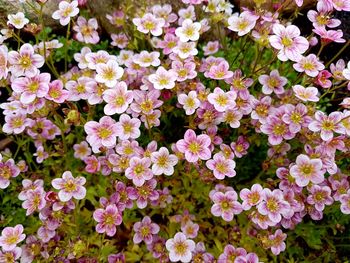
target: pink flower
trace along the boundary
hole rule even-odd
[[[117,130],[117,126],[115,120],[108,116],[105,116],[100,119],[100,122],[92,121],[87,122],[84,126],[84,129],[87,134],[86,139],[92,147],[93,152],[97,153],[100,152],[100,147],[105,146],[103,147],[111,148],[115,146],[116,144]]]
[[[185,157],[188,162],[197,162],[199,158],[200,159],[203,160],[208,160],[211,156],[211,152],[209,149],[210,143],[211,145],[211,140],[209,136],[204,134],[197,136],[196,135],[194,131],[190,129],[189,129],[185,132],[184,139],[179,140],[176,144],[177,149],[181,152],[185,154]]]
[[[229,65],[227,61],[223,60],[225,61],[221,61],[219,64],[211,66],[208,72],[205,72],[205,77],[215,79],[219,79],[217,80],[224,79],[228,79],[232,77],[233,76],[233,72],[228,70],[229,69]]]
[[[314,10],[309,10],[307,14],[308,19],[312,22],[314,27],[316,28],[320,27],[325,28],[326,26],[330,28],[334,28],[339,26],[341,23],[341,21],[337,19],[332,19],[329,15],[327,11],[328,10],[324,10],[321,8],[319,8],[319,5],[317,6],[318,12]]]
[[[159,41],[158,46],[163,49],[163,53],[166,55],[168,55],[173,52],[173,50],[176,46],[179,40],[179,38],[175,36],[176,35],[170,33],[166,33],[163,41]]]
[[[112,88],[117,85],[117,80],[118,80],[123,76],[124,72],[123,68],[119,67],[118,63],[114,60],[110,59],[106,64],[101,63],[96,65],[96,71],[97,75],[95,77],[96,81],[100,83],[104,83],[107,87]]]
[[[132,180],[134,185],[137,186],[142,186],[145,182],[146,181],[152,179],[153,175],[151,169],[149,168],[151,164],[151,162],[150,158],[140,158],[135,156],[130,159],[129,166],[125,171],[125,175],[128,179]]]
[[[339,200],[341,204],[340,209],[343,214],[350,214],[350,190],[349,188],[345,195],[344,194],[340,196]]]
[[[128,109],[129,105],[133,100],[133,93],[127,89],[127,86],[125,82],[121,81],[122,82],[118,82],[116,86],[103,92],[103,100],[107,103],[104,108],[104,111],[106,115],[113,115],[117,113],[120,114],[124,112]]]
[[[255,15],[253,15],[249,12],[247,11],[243,11],[238,17],[238,13],[234,14],[228,18],[228,25],[229,23],[228,29],[238,33],[238,36],[243,36],[249,33],[255,26],[256,22],[259,17]]]
[[[325,68],[323,64],[322,63],[318,61],[318,59],[315,54],[310,54],[306,57],[301,56],[300,59],[297,60],[297,63],[293,64],[293,67],[296,71],[301,72],[306,72],[304,73],[311,77],[315,77],[318,75],[319,71],[323,70]]]
[[[140,129],[141,121],[137,118],[133,118],[131,119],[129,115],[125,114],[121,114],[119,118],[119,122],[116,123],[116,133],[118,137],[122,140],[128,140],[129,138],[133,139],[137,139],[141,134]]]
[[[64,26],[69,24],[70,20],[70,18],[75,16],[79,13],[78,2],[77,0],[74,0],[70,3],[66,1],[61,1],[59,4],[59,10],[57,10],[52,14],[52,18],[56,20],[59,20],[61,25]]]
[[[4,251],[9,251],[14,250],[17,246],[17,244],[21,242],[25,239],[26,235],[24,234],[23,233],[23,227],[20,223],[14,227],[5,227],[2,231],[0,238],[0,245]]]
[[[300,36],[300,32],[299,28],[293,25],[289,25],[286,27],[280,24],[274,24],[273,29],[273,33],[276,34],[269,37],[269,41],[272,47],[279,50],[278,57],[281,61],[286,61],[289,59],[293,61],[297,61],[301,56],[301,54],[305,52],[308,48],[309,44],[306,38]]]
[[[236,171],[234,170],[236,165],[235,161],[226,158],[223,154],[218,153],[213,156],[213,159],[211,159],[206,162],[206,166],[211,170],[212,170],[214,175],[217,179],[221,180],[225,178],[225,176],[229,177],[233,177],[236,175]]]
[[[220,45],[219,41],[210,41],[203,47],[204,55],[205,56],[206,56],[214,54],[219,50]]]
[[[78,41],[83,42],[89,44],[94,44],[98,43],[100,39],[97,31],[96,31],[98,28],[98,24],[96,18],[92,18],[87,21],[84,17],[80,16],[79,16],[76,22],[76,25],[73,26],[73,30],[76,31],[76,38]]]
[[[39,211],[45,207],[46,205],[45,194],[46,196],[45,190],[44,192],[43,188],[38,188],[34,190],[28,190],[26,194],[26,200],[23,202],[22,207],[27,210],[26,212],[26,216],[31,215],[35,211]]]
[[[246,256],[247,253],[245,249],[243,248],[236,248],[233,246],[229,244],[225,246],[223,253],[219,255],[218,262],[218,263],[222,263],[235,262],[235,259],[241,256]]]
[[[234,152],[234,153],[237,158],[241,158],[242,157],[248,153],[248,151],[247,151],[250,145],[248,141],[245,137],[240,135],[237,140],[236,142],[232,142],[230,145],[230,146]]]
[[[111,44],[112,46],[116,46],[121,49],[123,49],[128,46],[129,40],[126,34],[122,33],[118,33],[120,34],[111,34],[112,41]]]
[[[1,153],[0,155],[0,189],[4,189],[8,187],[10,183],[10,180],[8,180],[12,177],[17,177],[20,173],[20,169],[15,164],[13,159],[9,159],[6,161],[5,162],[1,161]]]
[[[347,41],[343,38],[343,33],[340,29],[338,30],[328,30],[328,32],[325,28],[319,27],[314,29],[313,28],[313,32],[320,36],[322,42],[327,44],[333,42],[340,43],[344,43]]]
[[[283,140],[283,139],[287,140],[292,139],[295,135],[289,129],[288,125],[285,123],[280,119],[275,116],[269,116],[266,120],[266,122],[262,124],[260,128],[262,132],[268,135],[268,140],[271,145],[279,145]]]
[[[187,94],[189,95],[183,94],[179,94],[178,97],[178,102],[182,105],[185,110],[186,115],[192,115],[195,111],[200,105],[200,101],[197,97],[197,95],[196,91],[191,91]]]
[[[151,153],[151,160],[153,164],[152,167],[152,171],[154,175],[159,175],[164,174],[169,176],[173,174],[174,172],[174,166],[177,164],[178,160],[177,156],[169,153],[168,149],[162,146],[159,150],[159,151]]]
[[[199,38],[199,33],[201,28],[201,24],[198,22],[194,22],[190,19],[186,19],[182,22],[181,27],[178,27],[175,31],[176,36],[179,37],[180,41],[182,42],[193,41],[197,41]]]
[[[16,247],[16,248],[10,251],[5,251],[1,252],[0,250],[0,262],[8,263],[17,262],[19,261],[17,261],[21,256],[21,261],[24,262],[24,256],[20,255],[22,254],[22,248],[18,247]]]
[[[51,181],[52,185],[55,189],[60,190],[58,194],[59,199],[63,202],[66,202],[72,199],[72,197],[78,200],[80,200],[84,198],[86,194],[86,190],[83,186],[86,182],[85,178],[80,176],[75,178],[73,177],[71,172],[69,171],[65,171],[62,176],[62,178],[56,178]]]
[[[279,229],[277,230],[276,230],[274,234],[270,235],[269,236],[269,240],[271,243],[271,250],[274,255],[278,255],[283,251],[286,249],[286,245],[284,242],[284,241],[286,238],[288,236]]]
[[[323,182],[324,180],[324,173],[322,161],[319,159],[310,159],[307,155],[301,154],[297,156],[296,163],[296,164],[291,167],[290,170],[290,174],[294,179],[295,177],[296,184],[301,187],[307,186],[311,181],[314,184],[319,184]]]
[[[235,108],[237,95],[235,91],[231,91],[225,92],[220,88],[216,86],[213,93],[209,94],[207,98],[210,103],[211,103],[218,112],[224,112],[225,110]]]
[[[121,214],[118,210],[117,206],[114,204],[109,204],[104,208],[100,208],[94,211],[93,216],[94,220],[99,223],[96,226],[96,232],[101,233],[106,233],[107,236],[114,236],[116,232],[116,226],[121,224],[122,222],[122,218]]]
[[[285,217],[288,217],[292,211],[290,206],[288,202],[284,200],[283,194],[281,190],[275,188],[272,192],[270,189],[265,188],[262,192],[263,199],[257,206],[258,212],[263,215],[267,215],[270,220],[276,224],[280,222],[282,218],[281,214]]]
[[[176,72],[175,71],[171,69],[167,71],[164,67],[160,66],[154,74],[149,75],[148,80],[153,84],[154,88],[158,90],[167,89],[171,89],[175,87],[175,82],[178,76]]]
[[[181,227],[181,231],[185,234],[187,238],[196,238],[198,234],[199,226],[199,225],[194,223],[190,221],[185,224],[182,224]]]
[[[307,126],[310,122],[312,119],[308,115],[308,111],[307,107],[303,104],[300,103],[295,106],[290,104],[286,104],[286,113],[282,116],[282,120],[287,124],[289,124],[289,128],[292,133],[298,133],[301,129],[303,127],[307,127]]]
[[[331,191],[330,187],[326,186],[312,185],[309,191],[311,193],[310,194],[307,198],[307,202],[312,205],[314,205],[316,210],[321,212],[325,209],[325,205],[330,205],[333,203],[333,199],[331,196]]]
[[[49,89],[45,97],[46,99],[51,100],[57,103],[62,103],[68,98],[69,94],[69,92],[63,88],[63,84],[61,80],[54,80],[50,83],[49,84]]]
[[[24,13],[20,12],[15,13],[17,14],[10,14],[6,17],[8,18],[7,25],[11,25],[17,29],[22,29],[25,25],[29,23],[29,20],[25,17]]]
[[[135,18],[132,20],[135,26],[136,25],[137,26],[137,30],[145,34],[149,33],[149,32],[154,36],[160,36],[162,33],[162,28],[165,24],[165,20],[162,18],[158,18],[154,16],[154,15],[150,13],[146,13],[142,18]]]
[[[183,42],[179,41],[175,47],[173,49],[173,53],[177,54],[181,59],[186,59],[192,56],[194,56],[198,54],[198,51],[196,47],[196,43],[194,42]]]
[[[17,77],[20,76],[33,77],[39,73],[38,68],[42,67],[44,64],[44,59],[41,55],[37,54],[35,54],[33,46],[28,43],[26,43],[21,46],[19,52],[15,51],[9,51],[8,56],[8,61],[11,65],[10,68],[9,68],[13,75]]]
[[[341,123],[342,117],[342,113],[338,112],[333,112],[328,116],[324,113],[321,111],[317,111],[315,114],[315,120],[311,122],[308,126],[309,129],[314,132],[318,132],[321,131],[321,136],[322,140],[327,141],[331,140],[333,137],[333,132],[336,132],[340,134],[344,134],[344,128]]]
[[[49,88],[49,84],[51,77],[52,76],[48,73],[41,73],[32,77],[23,77],[17,78],[13,81],[11,86],[14,91],[21,94],[20,97],[20,101],[25,104],[29,104],[33,102],[36,98],[42,98],[46,96],[48,92]]]
[[[258,205],[263,199],[263,189],[261,185],[259,184],[254,184],[251,188],[251,190],[245,188],[240,191],[240,198],[243,200],[242,207],[244,210],[250,210],[251,208],[252,207]]]
[[[19,134],[23,132],[30,124],[30,119],[27,118],[26,115],[22,113],[18,113],[18,114],[5,115],[5,123],[2,128],[2,130],[4,133],[11,134]]]
[[[333,76],[332,75],[328,70],[324,70],[320,71],[316,79],[315,83],[323,88],[329,89],[332,85],[332,81],[328,79]]]
[[[83,160],[90,155],[91,155],[91,150],[86,141],[83,141],[79,144],[77,144],[73,145],[74,152],[74,156],[75,158]]]
[[[171,262],[175,262],[179,261],[184,262],[190,262],[192,258],[192,251],[194,251],[195,247],[195,242],[187,238],[183,233],[179,232],[175,234],[174,238],[168,239],[166,242],[166,247],[169,252],[169,258]]]
[[[143,241],[147,244],[151,244],[153,241],[153,237],[158,233],[160,229],[158,225],[152,222],[149,216],[145,216],[142,220],[141,222],[136,222],[133,227],[133,229],[135,232],[133,239],[134,244],[138,244],[142,242]]]
[[[292,87],[292,88],[296,97],[303,101],[311,101],[315,102],[319,101],[319,98],[317,97],[318,93],[318,89],[314,87],[308,87],[306,88],[300,85],[296,85]]]
[[[284,89],[283,86],[287,84],[287,78],[283,77],[280,76],[278,70],[272,70],[270,74],[271,75],[260,75],[258,79],[261,85],[262,84],[263,85],[262,90],[263,93],[266,94],[272,94],[272,92],[275,92],[277,94],[282,94],[284,93]]]
[[[195,69],[196,68],[196,64],[193,62],[186,62],[182,63],[181,61],[173,61],[171,65],[173,70],[177,73],[177,81],[181,82],[186,80],[189,79],[194,79],[197,75],[197,73]]]
[[[155,189],[157,184],[157,180],[153,179],[151,179],[147,181],[141,186],[140,187],[136,187],[136,191],[133,191],[130,195],[131,200],[136,200],[137,207],[140,209],[147,207],[148,203],[149,202],[153,202],[159,199],[159,194],[157,190]]]
[[[237,193],[234,191],[228,191],[224,193],[222,192],[217,192],[212,195],[211,198],[214,203],[214,204],[211,208],[211,213],[215,216],[219,217],[220,215],[225,221],[229,222],[233,220],[233,216],[236,214],[240,214],[243,210],[241,205],[237,200]]]

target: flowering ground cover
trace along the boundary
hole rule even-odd
[[[36,24],[21,12],[9,15],[0,35],[1,129],[0,146],[0,262],[191,262],[246,263],[269,262],[348,262],[350,230],[350,187],[349,183],[350,159],[350,62],[343,59],[349,51],[349,35],[341,29],[342,21],[336,17],[350,11],[350,0],[319,0],[310,10],[302,11],[303,1],[295,0],[297,7],[294,13],[282,12],[288,1],[275,1],[272,10],[264,10],[256,0],[254,7],[238,9],[225,0],[182,0],[181,7],[176,9],[169,4],[144,4],[140,9],[127,0],[105,15],[116,31],[111,34],[103,31],[99,20],[92,16],[84,0],[60,1],[56,10],[50,15],[63,27],[64,33],[45,26],[43,15],[46,0],[24,0],[37,15]],[[309,25],[309,32],[295,22],[301,17]],[[332,56],[326,55],[333,44],[337,51]]]

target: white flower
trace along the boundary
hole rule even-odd
[[[69,24],[70,20],[70,18],[75,16],[79,13],[78,2],[77,0],[74,0],[70,3],[66,1],[61,1],[59,4],[59,10],[57,10],[52,14],[52,18],[60,21],[60,24],[64,26]]]
[[[151,160],[153,164],[152,167],[152,171],[154,175],[159,175],[163,174],[168,175],[168,176],[173,174],[174,172],[174,167],[177,163],[178,162],[178,158],[173,154],[170,155],[168,149],[164,147],[161,147],[158,152],[155,152],[151,153]]]
[[[25,25],[29,23],[29,20],[25,17],[24,13],[20,12],[19,12],[15,14],[9,14],[8,16],[8,20],[7,25],[11,25],[15,27],[17,29],[22,29]]]
[[[190,115],[194,113],[196,109],[200,106],[200,101],[201,100],[197,99],[197,95],[196,91],[190,91],[188,95],[184,94],[182,94],[178,95],[178,102],[183,105],[184,110],[185,108],[186,114],[186,115]]]
[[[197,41],[199,38],[199,32],[201,28],[201,24],[197,22],[194,22],[190,19],[185,19],[182,24],[182,26],[177,28],[175,31],[176,36],[178,36],[179,37],[181,42],[186,42],[190,40],[193,41]]]
[[[344,69],[343,72],[342,71],[344,77],[348,80],[350,80],[350,60],[347,65],[347,68]]]
[[[194,42],[181,42],[181,40],[173,50],[174,53],[178,55],[181,59],[185,59],[191,56],[194,56],[198,54],[198,50],[196,48],[196,43]]]
[[[154,85],[154,88],[159,90],[166,89],[171,89],[175,87],[175,82],[178,76],[176,72],[175,71],[171,69],[168,71],[163,67],[162,66],[158,68],[155,74],[151,74],[148,78],[150,82]]]
[[[124,72],[123,68],[119,67],[118,63],[114,60],[110,59],[106,64],[98,64],[96,65],[96,69],[97,75],[95,76],[95,80],[100,83],[104,83],[106,86],[111,88],[115,86],[117,84],[117,80],[121,78],[123,76]]]

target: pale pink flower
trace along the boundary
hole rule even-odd
[[[217,65],[213,65],[208,69],[210,70],[204,73],[205,77],[219,80],[224,79],[228,79],[234,76],[232,71],[229,71],[229,65],[227,61],[225,59],[218,64]]]
[[[220,45],[219,41],[210,41],[203,47],[204,55],[206,56],[214,54],[219,50]]]
[[[297,60],[297,63],[293,64],[293,67],[296,71],[301,72],[306,72],[304,73],[311,77],[315,77],[318,75],[319,71],[323,70],[325,68],[323,64],[322,63],[318,61],[318,59],[315,54],[309,54],[309,55],[305,57],[303,56],[299,57],[301,58]]]
[[[272,70],[269,75],[262,75],[258,77],[259,83],[263,85],[262,90],[263,94],[272,94],[272,92],[276,93],[277,95],[282,94],[284,93],[284,89],[283,87],[288,83],[287,78],[283,77],[280,76],[278,70]]]
[[[37,163],[41,163],[50,156],[49,155],[47,152],[46,153],[44,148],[41,144],[37,149],[35,153],[34,152],[33,156],[36,156],[36,161]]]
[[[103,93],[103,100],[107,103],[104,108],[104,111],[106,115],[120,114],[124,112],[128,109],[130,103],[132,103],[133,99],[133,93],[127,89],[127,86],[125,82],[122,81],[117,83],[117,84],[114,88],[106,90]]]
[[[200,105],[200,101],[197,97],[197,95],[196,91],[191,91],[187,94],[189,95],[183,94],[179,94],[178,97],[178,102],[182,105],[185,110],[186,115],[192,115],[195,111]]]
[[[20,48],[19,52],[15,51],[8,51],[8,61],[11,65],[9,69],[10,69],[11,73],[16,77],[20,76],[33,77],[39,73],[38,69],[44,65],[44,59],[40,54],[35,54],[33,46],[29,43],[25,43]]]
[[[194,79],[197,75],[197,71],[195,70],[196,66],[197,65],[193,62],[184,62],[184,63],[180,61],[173,61],[171,65],[173,70],[177,73],[177,81],[181,82],[186,80],[189,79]]]
[[[314,132],[318,132],[321,131],[321,136],[322,140],[327,141],[333,139],[333,132],[339,133],[340,134],[344,134],[344,128],[341,123],[342,117],[342,113],[340,112],[333,112],[328,116],[324,113],[321,111],[317,111],[315,114],[315,120],[311,122],[308,126],[309,129]]]
[[[122,218],[121,214],[118,210],[117,206],[114,204],[109,204],[104,208],[100,208],[94,211],[93,216],[94,220],[99,223],[96,226],[96,232],[101,233],[106,233],[106,235],[111,237],[115,235],[116,231],[116,226],[121,224],[122,222]]]
[[[20,223],[14,227],[6,227],[2,230],[0,238],[0,245],[4,251],[10,251],[14,250],[17,246],[17,244],[21,242],[25,239],[26,235],[24,234],[23,233],[23,227]]]
[[[167,55],[173,52],[173,50],[176,46],[179,40],[179,38],[175,36],[176,35],[170,33],[166,33],[163,41],[159,41],[158,46],[158,47],[163,49],[163,53],[166,55]]]
[[[338,11],[345,11],[349,12],[350,10],[350,2],[346,0],[335,0],[333,1],[332,1],[334,9]]]
[[[223,154],[219,153],[218,153],[213,156],[213,159],[211,159],[206,162],[206,166],[211,170],[212,170],[214,175],[217,179],[221,180],[225,178],[225,176],[229,177],[233,177],[236,175],[236,171],[234,170],[236,165],[235,161],[226,158]]]
[[[309,44],[306,38],[300,36],[300,32],[299,28],[293,25],[289,25],[286,27],[280,24],[274,24],[273,29],[273,33],[276,34],[269,37],[269,41],[272,47],[279,50],[278,57],[281,61],[286,61],[289,59],[293,61],[297,61],[301,56],[301,54],[305,52],[308,48]]]
[[[146,13],[142,18],[135,18],[132,20],[133,24],[137,26],[137,30],[145,34],[149,33],[149,32],[154,36],[160,36],[162,33],[162,28],[165,24],[165,20],[162,18],[158,18],[154,16],[154,15],[150,13]]]
[[[84,129],[87,134],[86,139],[92,147],[93,152],[97,153],[100,152],[99,148],[103,146],[108,148],[112,148],[116,145],[117,129],[115,120],[108,116],[103,116],[98,122],[94,121],[89,121],[84,125]]]
[[[119,118],[119,122],[116,123],[116,133],[118,137],[122,140],[128,140],[129,138],[133,139],[137,139],[141,134],[140,130],[141,122],[138,118],[130,118],[130,116],[126,114],[122,114]]]
[[[37,98],[42,98],[46,96],[49,89],[49,84],[51,76],[49,73],[41,73],[32,77],[23,77],[17,78],[13,81],[11,86],[14,91],[21,94],[20,97],[20,101],[25,104],[27,104],[31,103]]]
[[[236,248],[233,246],[229,244],[225,246],[223,253],[219,255],[217,263],[232,263],[230,262],[239,263],[235,261],[237,257],[246,256],[247,253],[245,249],[243,248]]]
[[[197,41],[199,38],[199,33],[201,28],[201,24],[198,22],[194,22],[190,19],[186,19],[182,22],[181,27],[176,28],[175,33],[178,38],[179,36],[180,41],[182,42],[193,41]]]
[[[292,88],[296,97],[303,101],[310,101],[315,102],[319,101],[318,94],[318,89],[314,87],[308,87],[306,88],[300,85],[296,85],[292,87]]]
[[[77,15],[79,13],[78,2],[77,0],[74,0],[70,3],[66,1],[61,1],[59,4],[59,9],[54,12],[53,11],[52,17],[53,19],[58,20],[62,26],[65,26],[69,24],[71,17],[73,17]]]
[[[259,17],[260,16],[253,15],[247,11],[244,11],[239,15],[236,13],[229,17],[227,22],[229,23],[228,29],[238,33],[238,36],[243,36],[249,33],[255,26],[256,22]]]
[[[97,31],[96,31],[98,28],[98,24],[96,18],[92,18],[87,21],[84,17],[80,16],[79,16],[76,22],[76,25],[73,26],[73,30],[76,31],[76,38],[78,41],[83,42],[89,44],[94,44],[98,43],[100,39]]]
[[[350,189],[349,188],[347,192],[346,193],[346,194],[341,195],[339,199],[340,203],[341,203],[340,208],[341,212],[344,214],[350,214]]]
[[[263,197],[262,193],[263,189],[261,185],[259,184],[254,184],[251,188],[251,190],[245,188],[241,190],[239,195],[243,202],[242,204],[242,208],[245,210],[249,210],[254,206],[258,205],[263,199]]]
[[[83,77],[79,77],[76,81],[74,80],[70,80],[66,82],[65,86],[68,91],[69,94],[67,100],[70,101],[77,101],[82,100],[80,99],[87,100],[92,95],[90,91],[90,90],[94,89],[92,87],[96,85],[96,81],[93,79],[88,77],[82,76]]]
[[[344,67],[343,71],[342,72],[343,76],[348,80],[350,80],[350,60],[347,65],[347,68]]]
[[[80,53],[75,53],[74,56],[75,61],[79,62],[78,63],[78,67],[81,69],[85,69],[87,68],[89,63],[86,59],[86,55],[90,53],[91,53],[91,49],[88,47],[83,47],[80,51]]]
[[[288,140],[292,139],[295,135],[289,129],[288,125],[281,120],[282,119],[275,117],[277,116],[269,116],[266,120],[266,122],[262,124],[260,128],[262,132],[268,135],[268,140],[271,145],[278,145],[284,140],[282,139]]]
[[[237,95],[235,91],[232,91],[224,92],[221,88],[217,87],[214,90],[214,92],[209,94],[207,98],[209,102],[210,103],[211,103],[218,112],[223,112],[229,109],[235,108]]]
[[[7,161],[3,162],[1,160],[1,153],[0,155],[0,189],[4,189],[8,187],[10,183],[10,178],[12,177],[16,177],[20,174],[20,170],[19,168],[15,163],[13,159],[8,159]]]
[[[140,222],[136,222],[133,227],[133,229],[135,232],[133,239],[134,244],[138,244],[142,242],[143,240],[146,244],[150,244],[153,242],[154,236],[155,235],[159,232],[160,228],[159,227],[156,223],[152,223],[151,219],[149,216],[145,216]]]
[[[154,88],[158,90],[167,89],[171,89],[175,87],[175,82],[177,78],[178,77],[176,72],[175,71],[171,69],[167,71],[164,67],[160,66],[155,73],[148,76],[149,81],[153,84]]]
[[[301,7],[303,4],[303,0],[295,0],[296,5],[299,7]]]
[[[22,248],[18,247],[15,248],[15,249],[8,251],[0,251],[0,262],[9,263],[14,263],[18,262],[17,259],[18,261],[21,257],[21,262],[24,263],[25,263],[24,258],[24,257],[22,254]]]
[[[57,178],[53,179],[51,183],[54,188],[61,191],[58,192],[58,196],[61,202],[66,202],[74,198],[80,200],[84,198],[86,194],[86,190],[83,186],[86,182],[85,178],[80,176],[75,178],[73,177],[71,172],[70,171],[66,171],[62,174],[62,178]]]
[[[283,233],[279,228],[278,230],[276,230],[274,234],[270,235],[269,236],[269,242],[271,242],[271,250],[274,255],[278,255],[283,251],[286,249],[286,245],[284,241],[286,239],[287,235],[288,234]]]
[[[196,43],[194,42],[183,42],[179,41],[175,47],[173,49],[173,53],[177,54],[181,59],[186,59],[192,56],[194,56],[198,54],[198,50],[196,48]]]
[[[32,190],[28,190],[26,193],[26,200],[22,203],[22,207],[27,210],[26,212],[26,216],[28,216],[35,212],[35,211],[39,211],[45,207],[46,203],[45,196],[46,194],[43,188],[39,188]]]
[[[8,50],[7,46],[3,45],[1,45],[0,48],[0,80],[2,79],[6,79],[8,74]]]
[[[132,180],[134,185],[139,187],[143,185],[144,185],[145,181],[147,181],[153,178],[153,174],[150,168],[151,162],[150,158],[140,158],[135,156],[130,159],[129,166],[125,171],[125,175],[128,179]]]
[[[184,139],[179,140],[176,144],[177,149],[181,152],[185,154],[185,157],[188,162],[197,162],[198,160],[199,159],[204,160],[208,160],[211,156],[211,152],[209,148],[210,144],[211,144],[211,140],[209,136],[204,134],[197,136],[196,135],[194,131],[190,129],[189,129],[185,132]]]
[[[166,247],[169,252],[169,258],[171,262],[175,262],[180,261],[186,263],[191,261],[192,257],[192,251],[194,251],[195,247],[195,242],[189,239],[187,239],[186,235],[180,232],[179,232],[175,234],[174,238],[168,239],[166,242]]]
[[[307,14],[308,19],[312,22],[314,27],[316,28],[319,27],[323,27],[323,28],[327,26],[327,27],[332,28],[338,27],[341,23],[342,22],[338,19],[333,19],[331,18],[326,10],[320,10],[319,6],[317,6],[318,12],[314,10],[309,10]]]
[[[231,128],[236,128],[240,127],[240,120],[242,119],[243,115],[244,114],[240,111],[239,111],[237,107],[232,108],[234,109],[226,109],[224,113],[223,114],[222,118],[223,122],[227,123],[229,124]]]
[[[107,51],[103,50],[100,50],[96,52],[97,53],[91,52],[86,54],[85,57],[85,58],[88,63],[88,68],[91,69],[96,70],[98,64],[106,64],[111,60],[115,60],[116,62],[116,58],[114,55],[110,55]],[[116,67],[115,67],[114,70],[118,68]],[[104,69],[106,67],[105,65]]]
[[[141,53],[139,54],[135,54],[133,57],[133,62],[141,66],[142,67],[147,67],[152,66],[156,67],[160,65],[160,61],[159,59],[160,53],[156,51],[150,52],[150,53],[147,51],[141,51]]]
[[[49,89],[45,97],[47,99],[55,102],[60,104],[64,102],[68,97],[69,96],[69,92],[63,88],[63,84],[61,80],[54,80],[50,83],[49,84]]]
[[[154,90],[147,91],[137,90],[133,90],[133,93],[134,101],[130,106],[133,112],[140,113],[142,113],[142,115],[148,115],[153,114],[155,109],[161,106],[163,103],[162,101],[157,98],[159,98],[161,94],[159,90],[153,89]]]
[[[303,127],[307,127],[307,126],[310,122],[312,120],[310,116],[308,116],[308,110],[307,108],[304,104],[300,103],[295,106],[290,104],[286,104],[286,113],[282,116],[282,120],[286,123],[289,124],[289,128],[292,133],[298,133],[301,129]]]
[[[276,224],[280,222],[282,218],[282,214],[286,218],[291,212],[294,213],[291,209],[291,208],[288,202],[284,200],[283,193],[280,189],[275,189],[272,191],[269,189],[265,188],[262,192],[263,199],[257,206],[258,212],[263,215],[267,215],[270,220]]]
[[[111,88],[115,86],[117,84],[117,80],[118,80],[123,76],[124,72],[123,68],[121,68],[115,60],[110,59],[106,64],[97,64],[96,67],[96,73],[97,73],[95,77],[96,81],[100,83],[104,83],[106,86]]]
[[[25,129],[27,127],[30,125],[30,118],[29,120],[26,116],[26,114],[20,113],[16,114],[5,115],[5,123],[2,128],[2,130],[4,133],[11,134],[18,134],[22,133]]]
[[[129,42],[128,36],[124,33],[120,33],[118,34],[111,34],[112,41],[111,44],[112,46],[116,46],[121,49],[126,48]]]
[[[312,205],[314,205],[316,210],[321,212],[325,209],[325,205],[330,205],[332,204],[334,200],[331,196],[331,191],[330,187],[326,186],[312,185],[313,186],[309,189],[310,194],[307,198],[307,202]]]
[[[87,157],[91,155],[91,150],[87,142],[86,141],[82,141],[82,142],[78,144],[74,144],[73,146],[74,152],[74,157],[78,159],[84,160]]]
[[[153,14],[157,17],[162,18],[165,20],[165,27],[169,27],[169,25],[177,20],[177,16],[176,14],[172,12],[172,6],[169,4],[165,4],[163,5],[154,5],[152,6],[152,10]]]
[[[10,14],[6,17],[8,18],[7,25],[11,25],[15,27],[17,29],[22,29],[25,25],[29,23],[29,20],[25,17],[24,13],[20,12],[19,12],[15,14]]]
[[[172,175],[174,172],[174,167],[177,163],[178,162],[178,158],[173,154],[169,154],[168,148],[162,147],[159,150],[159,151],[151,153],[151,160],[153,164],[152,167],[152,171],[154,175],[159,175],[164,174],[168,176]]]
[[[115,27],[120,27],[124,25],[126,19],[125,18],[125,13],[123,11],[120,10],[113,12],[111,15],[109,14],[106,15],[106,17],[111,24],[117,26]]]
[[[185,224],[182,224],[181,227],[181,231],[185,234],[187,238],[196,238],[198,234],[199,226],[199,225],[190,221]]]
[[[214,204],[211,208],[211,213],[215,216],[219,217],[221,216],[223,220],[229,222],[233,220],[233,216],[236,214],[240,214],[243,210],[241,205],[237,200],[238,197],[236,192],[234,191],[228,191],[224,193],[219,191],[218,191],[211,196],[211,198],[214,203]]]
[[[297,185],[301,187],[307,186],[311,181],[314,184],[319,184],[323,182],[324,180],[324,174],[323,165],[321,160],[317,158],[315,159],[311,159],[306,155],[302,154],[298,155],[298,156],[296,160],[296,164],[290,167],[290,175],[294,178]]]

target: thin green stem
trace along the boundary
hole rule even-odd
[[[65,43],[64,56],[65,57],[64,66],[65,72],[67,72],[68,64],[68,42],[70,34],[71,20],[68,24],[67,30]]]

